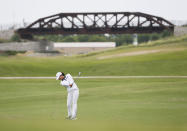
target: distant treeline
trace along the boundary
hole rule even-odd
[[[117,45],[118,46],[130,44],[134,43],[133,42],[133,35],[131,34],[126,34],[110,35],[106,35],[102,34],[100,35],[48,35],[38,36],[34,36],[34,39],[41,40],[46,40],[54,42],[115,42]],[[165,31],[161,33],[143,34],[138,34],[138,42],[140,43],[157,40],[162,38],[167,37],[172,35],[173,34],[167,31]],[[10,40],[4,40],[0,39],[0,43],[13,42],[19,42],[24,41],[20,39],[19,35],[15,34],[15,36],[14,34]]]
[[[128,34],[112,35],[106,35],[100,34],[102,35],[51,35],[39,36],[35,36],[36,39],[43,39],[55,42],[116,42],[117,46],[125,45],[134,43],[133,42],[133,36],[132,34]],[[165,31],[161,33],[145,34],[138,34],[138,42],[141,43],[151,41],[157,40],[162,38],[167,37],[172,35],[173,34],[167,31]]]
[[[183,25],[181,26],[183,27],[187,27],[187,23]]]
[[[0,43],[4,43],[15,42],[20,42],[24,40],[21,40],[21,39],[18,34],[14,34],[10,39],[1,39],[0,37]]]

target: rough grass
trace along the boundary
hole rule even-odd
[[[33,131],[43,131],[58,130],[56,131],[73,130],[79,131],[86,130],[93,130],[112,131],[116,130],[123,131],[125,130],[130,131],[151,131],[149,130],[158,131],[183,131],[187,130],[187,112],[186,114],[187,106],[186,104],[187,100],[187,79],[75,79],[80,89],[80,98],[78,102],[78,121],[68,121],[63,118],[66,116],[66,90],[59,85],[59,81],[53,80],[0,80],[0,130],[5,131],[26,131],[24,130]]]
[[[162,38],[164,39],[153,41],[151,43],[151,41],[147,43],[144,43],[140,44],[136,47],[132,45],[122,46],[120,46],[114,49],[112,49],[105,51],[95,52],[83,55],[80,55],[80,57],[94,56],[99,55],[118,54],[117,53],[127,52],[136,51],[144,49],[159,49],[163,47],[175,47],[177,48],[182,47],[186,47],[187,45],[187,35],[184,36],[176,37],[171,36],[173,37]]]

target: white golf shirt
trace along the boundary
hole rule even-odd
[[[73,90],[78,90],[78,88],[71,75],[70,74],[66,74],[64,79],[60,82],[61,85],[66,87],[68,92],[72,91]],[[72,87],[70,86],[72,83]]]

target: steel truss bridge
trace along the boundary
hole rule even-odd
[[[27,28],[21,28],[16,31],[22,38],[31,39],[32,39],[32,35],[37,35],[56,34],[60,34],[64,35],[69,34],[124,34],[145,33],[158,33],[167,30],[171,32],[174,32],[174,25],[170,22],[164,18],[147,14],[138,12],[97,12],[92,13],[61,13],[39,19],[34,22],[26,27]]]

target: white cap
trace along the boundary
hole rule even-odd
[[[63,74],[61,72],[57,72],[56,75],[56,80],[59,80],[59,77]]]

